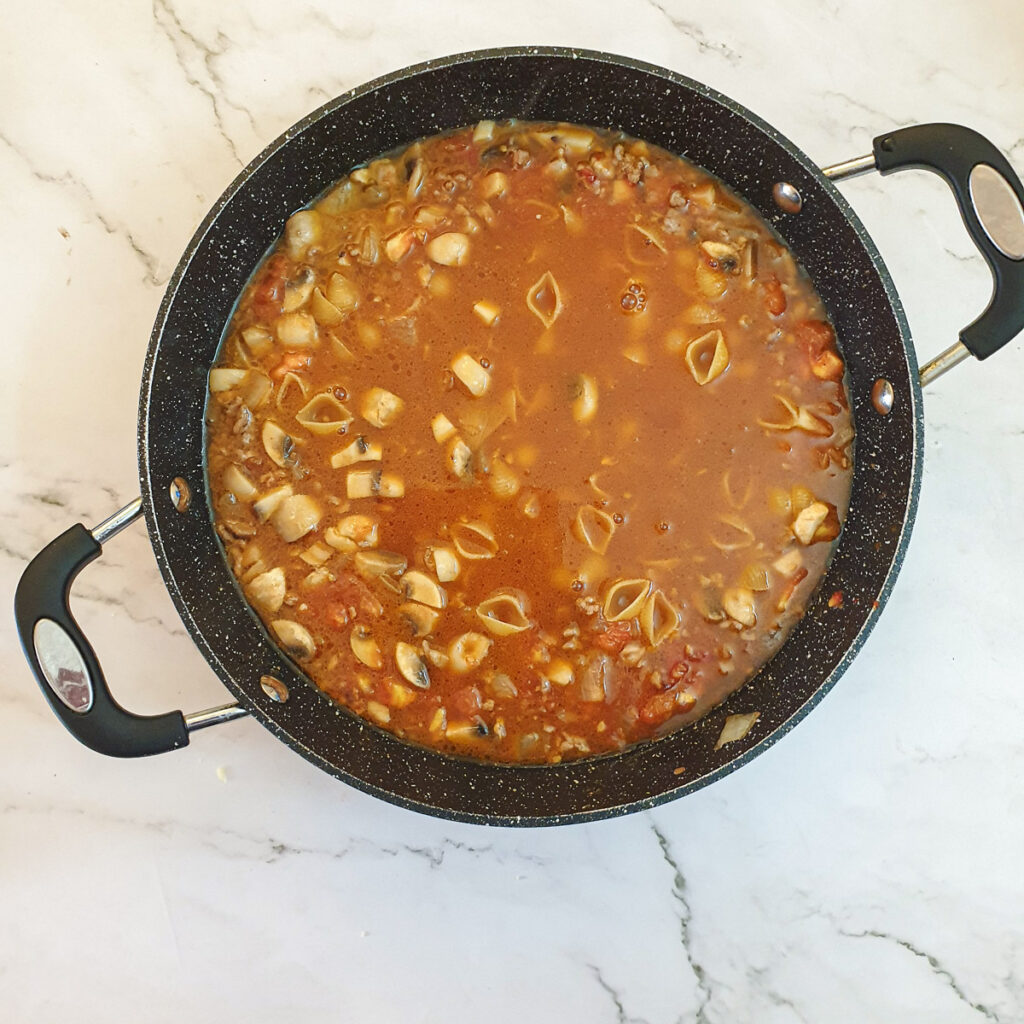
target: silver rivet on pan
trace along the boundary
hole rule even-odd
[[[873,385],[871,396],[873,406],[879,414],[884,416],[889,414],[893,407],[894,401],[894,389],[891,383],[885,378],[879,378]]]
[[[775,203],[783,212],[793,214],[799,213],[802,208],[802,198],[798,190],[788,182],[778,182],[773,187],[772,193]]]
[[[170,498],[176,510],[183,513],[189,508],[191,501],[191,490],[187,482],[182,477],[176,477],[171,483],[169,489]]]
[[[261,687],[267,696],[273,701],[283,703],[287,701],[290,695],[288,687],[281,681],[275,677],[268,675],[263,675],[260,680]]]

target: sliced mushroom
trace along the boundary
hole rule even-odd
[[[447,594],[443,588],[426,574],[418,570],[410,570],[401,576],[401,584],[403,595],[406,599],[420,603],[436,609],[443,609],[447,603]]]
[[[579,678],[580,692],[580,699],[585,702],[596,703],[611,699],[614,676],[614,666],[611,658],[605,653],[597,652],[589,658]]]
[[[442,444],[447,441],[455,435],[456,429],[454,425],[449,418],[442,413],[437,413],[431,421],[431,430],[434,437],[438,444]]]
[[[446,453],[446,459],[448,468],[457,478],[461,479],[469,475],[472,458],[472,452],[469,447],[457,434],[449,443]]]
[[[296,457],[293,438],[272,420],[266,420],[261,433],[262,441],[266,453],[275,464],[283,468],[295,465]]]
[[[450,582],[458,577],[460,573],[460,565],[454,550],[446,545],[428,547],[423,555],[428,567],[433,569],[440,583]]]
[[[357,548],[375,548],[378,542],[379,532],[379,521],[373,517],[361,514],[352,514],[341,519],[337,525],[326,530],[324,536],[325,541],[338,550],[353,551]]]
[[[294,257],[301,256],[313,245],[318,241],[321,231],[321,222],[319,213],[314,210],[299,210],[288,219],[285,232],[285,240],[290,254]]]
[[[333,454],[330,460],[332,468],[342,468],[360,462],[381,461],[383,450],[381,443],[368,440],[364,435],[360,435],[344,448]]]
[[[360,662],[370,668],[378,669],[382,667],[383,661],[379,646],[366,626],[355,625],[350,634],[350,646],[353,653]]]
[[[271,622],[271,627],[285,653],[297,660],[308,660],[316,654],[316,645],[309,631],[301,625],[291,620],[278,619]]]
[[[302,312],[283,313],[278,319],[276,325],[276,332],[278,340],[286,349],[299,349],[308,348],[316,345],[319,339],[316,320],[310,314]]]
[[[366,579],[372,579],[387,575],[399,575],[404,572],[408,564],[405,556],[395,552],[379,550],[360,550],[353,555],[353,563],[358,573]]]
[[[440,618],[439,612],[422,604],[407,602],[399,606],[397,610],[400,621],[406,626],[412,638],[417,639],[430,635],[435,629]]]
[[[225,471],[222,478],[224,487],[234,495],[239,501],[249,501],[257,495],[257,488],[243,471],[235,465],[231,465]]]
[[[827,504],[816,501],[800,511],[790,527],[794,535],[802,544],[809,545],[813,542],[814,536],[819,527],[823,524],[829,514],[829,508]]]
[[[395,647],[395,661],[401,675],[411,684],[421,689],[428,689],[430,685],[430,678],[428,669],[417,648],[405,642],[399,641]]]
[[[249,375],[249,369],[218,367],[211,370],[209,374],[209,388],[211,393],[215,394],[225,392],[237,388],[245,382]]]
[[[301,267],[293,276],[286,280],[284,290],[283,309],[286,313],[298,310],[308,301],[313,290],[315,282],[315,275],[310,267]]]

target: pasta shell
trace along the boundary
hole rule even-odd
[[[605,597],[603,609],[604,618],[610,622],[632,619],[638,616],[652,589],[652,583],[647,578],[616,580],[610,587]]]
[[[715,329],[688,344],[684,357],[686,363],[697,385],[704,386],[719,377],[729,367],[730,355],[721,330]]]
[[[326,392],[314,397],[296,413],[295,418],[303,427],[312,433],[322,435],[337,433],[347,428],[353,419],[352,414],[332,393]]]
[[[677,630],[680,620],[680,616],[677,610],[665,596],[661,590],[657,589],[649,596],[640,613],[639,619],[641,628],[650,645],[655,648]]]
[[[526,301],[528,307],[540,320],[546,328],[550,328],[557,320],[563,309],[561,294],[556,280],[550,271],[546,271],[527,292]]]
[[[528,600],[525,594],[517,590],[504,590],[492,594],[477,606],[476,613],[488,630],[495,636],[506,636],[525,631],[531,624],[528,614]]]

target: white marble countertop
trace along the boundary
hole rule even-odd
[[[0,640],[0,1003],[6,1020],[562,1022],[1007,1022],[1024,1020],[1024,641],[1020,624],[1024,487],[1024,344],[1020,340],[987,364],[968,363],[927,391],[927,454],[918,524],[896,591],[868,644],[836,689],[792,735],[731,777],[658,811],[585,826],[519,831],[447,823],[393,807],[332,781],[248,719],[197,735],[185,751],[136,762],[109,761],[75,744],[47,709],[23,661],[9,617]],[[73,521],[96,522],[136,495],[135,416],[143,354],[164,285],[199,220],[239,168],[288,125],[337,93],[409,62],[476,47],[541,42],[609,49],[664,65],[712,85],[767,118],[823,164],[858,155],[889,127],[932,120],[962,121],[986,133],[1024,172],[1024,9],[1018,0],[906,0],[767,0],[472,3],[351,3],[93,3],[6,4],[0,52],[0,303],[7,379],[0,415],[6,446],[0,458],[0,589],[7,609],[24,561]],[[79,579],[75,607],[125,704],[142,713],[219,704],[225,693],[183,630],[163,587],[141,525],[134,527]],[[985,304],[990,284],[943,184],[921,172],[843,185],[890,266],[924,358],[944,349]]]

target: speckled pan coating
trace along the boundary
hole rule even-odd
[[[601,53],[548,48],[481,51],[422,64],[368,84],[327,104],[285,133],[250,164],[229,187],[196,233],[169,284],[149,345],[140,399],[139,460],[147,524],[163,576],[189,633],[227,687],[268,729],[312,762],[356,787],[408,808],[464,821],[511,825],[547,825],[619,815],[683,796],[735,769],[783,736],[830,690],[865,640],[892,586],[909,537],[919,487],[923,429],[917,370],[905,317],[882,259],[851,209],[805,155],[757,117],[710,89],[664,69]],[[624,130],[687,157],[730,183],[774,225],[809,271],[837,327],[849,370],[858,436],[851,510],[837,552],[807,614],[776,657],[750,682],[695,726],[620,754],[554,766],[500,766],[447,757],[402,742],[333,704],[279,651],[244,603],[212,527],[205,473],[204,411],[207,374],[236,298],[288,216],[361,161],[419,137],[489,117],[564,120]],[[757,710],[761,715],[746,739],[714,749],[726,715]],[[772,185],[788,180],[803,193],[803,211],[796,216],[781,215],[772,201]],[[878,377],[886,377],[896,390],[893,412],[884,418],[871,408],[871,388]],[[176,475],[190,482],[195,498],[186,514],[175,512],[166,490]],[[286,704],[269,701],[258,680],[266,673],[286,681],[291,694]],[[843,592],[842,607],[828,608],[828,597]]]

